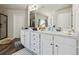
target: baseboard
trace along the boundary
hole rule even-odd
[[[33,55],[38,55],[29,49],[27,48],[26,48],[25,49]]]

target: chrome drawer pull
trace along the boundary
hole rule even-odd
[[[33,50],[35,50],[34,48]]]
[[[50,45],[55,45],[51,43]]]
[[[35,41],[35,38],[34,39]]]
[[[34,43],[33,43],[34,45],[36,44]]]

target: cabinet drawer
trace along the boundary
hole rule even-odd
[[[37,46],[38,47],[39,46],[39,42],[31,42],[31,46]]]
[[[33,32],[31,32],[31,36],[35,37],[35,33]]]
[[[36,40],[31,40],[31,47],[36,46],[38,48],[39,47],[39,43],[40,43],[38,39],[38,41]]]
[[[38,43],[40,41],[39,38],[31,38],[31,41]]]
[[[39,38],[39,33],[37,33],[31,32],[32,39],[34,37],[35,38]]]
[[[37,54],[39,54],[39,46],[34,46],[34,44],[31,48],[31,50]]]
[[[39,42],[39,34],[37,33],[31,33],[31,41],[38,42]]]

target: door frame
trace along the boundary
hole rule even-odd
[[[0,40],[8,37],[8,16],[4,14],[0,13],[0,14],[1,15],[2,15],[6,17],[6,36],[4,38],[0,38]],[[0,23],[2,21],[0,20]],[[1,16],[0,16],[0,18],[1,19]],[[1,32],[1,31],[0,30],[0,32]],[[1,35],[1,34],[0,33],[0,35]]]

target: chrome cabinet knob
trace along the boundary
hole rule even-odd
[[[35,41],[35,38],[34,39]]]
[[[51,43],[50,45],[55,45]]]
[[[55,46],[58,47],[58,45]]]

